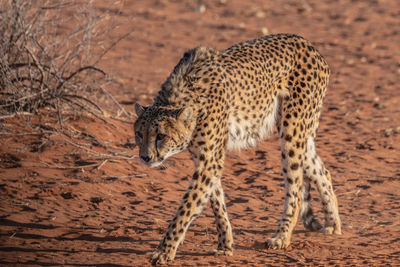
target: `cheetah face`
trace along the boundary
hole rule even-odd
[[[135,108],[138,118],[134,125],[136,143],[139,147],[139,155],[142,162],[151,167],[156,167],[162,164],[165,159],[184,150],[188,145],[190,143],[194,127],[194,122],[192,122],[192,109],[188,107],[177,109],[168,109],[164,107],[144,107],[136,103]]]

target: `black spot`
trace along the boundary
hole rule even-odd
[[[196,194],[198,193],[194,193],[192,196],[193,201],[195,201],[196,200],[198,195]]]
[[[219,196],[220,196],[221,192],[217,189],[216,191],[216,195]]]
[[[289,157],[293,157],[295,154],[293,150],[291,150],[293,149],[289,150]]]
[[[290,167],[292,170],[297,170],[299,166],[299,164],[297,163],[292,164]]]

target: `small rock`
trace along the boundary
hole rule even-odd
[[[265,18],[266,16],[266,14],[262,11],[260,10],[256,12],[256,17],[262,19],[260,18]]]
[[[298,8],[298,12],[300,13],[307,12],[305,13],[310,13],[314,10],[313,9],[307,2],[303,0],[300,7]]]
[[[268,28],[264,27],[261,28],[261,33],[264,35],[268,35],[269,33],[269,32]]]
[[[202,13],[204,13],[206,10],[206,6],[203,4],[202,4],[194,10],[197,12]]]
[[[389,137],[393,135],[395,135],[399,133],[400,133],[400,126],[399,126],[395,128],[388,128],[384,130],[384,135],[385,137]]]

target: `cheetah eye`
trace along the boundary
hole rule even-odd
[[[156,140],[158,142],[160,142],[164,140],[166,136],[167,135],[159,133],[158,135],[157,133]]]
[[[138,131],[135,133],[137,137],[141,140],[143,139],[143,138],[142,134]]]

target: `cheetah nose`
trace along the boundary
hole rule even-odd
[[[146,162],[148,162],[152,159],[148,156],[142,156],[144,155],[140,156],[141,159]]]

